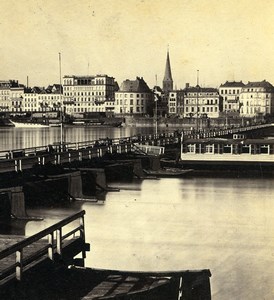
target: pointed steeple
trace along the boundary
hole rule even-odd
[[[166,64],[164,77],[163,82],[163,91],[166,92],[173,90],[173,81],[171,72],[170,61],[169,54],[169,50],[168,48],[167,55]]]

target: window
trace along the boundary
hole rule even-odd
[[[195,153],[196,149],[196,145],[194,144],[189,144],[191,145],[187,145],[187,152],[190,153]]]
[[[214,145],[206,145],[205,149],[205,153],[212,153],[210,154],[214,153]]]

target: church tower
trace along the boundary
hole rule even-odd
[[[169,50],[167,51],[167,55],[165,71],[163,82],[163,90],[164,92],[168,92],[173,90],[173,81],[171,71],[169,55]]]

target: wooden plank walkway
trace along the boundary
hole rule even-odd
[[[85,211],[81,211],[27,238],[20,236],[0,236],[0,299],[48,299],[54,300],[67,299],[83,299],[90,300],[94,299],[155,300],[181,300],[200,299],[207,300],[211,299],[209,279],[211,275],[209,270],[166,272],[132,272],[75,267],[73,258],[81,252],[84,260],[88,244],[85,243],[84,217]],[[63,228],[70,223],[70,230],[65,234]],[[193,298],[193,292],[201,298]],[[76,219],[80,221],[79,227],[75,223]],[[73,224],[75,229],[71,228]]]
[[[58,300],[62,299],[71,300],[79,299],[90,300],[101,299],[108,300],[112,299],[135,300],[189,300],[198,299],[211,300],[210,281],[209,283],[210,274],[209,270],[172,272],[164,273],[158,273],[126,272],[107,270],[99,270],[75,267],[69,268],[62,266],[56,267],[48,265],[40,266],[39,273],[35,272],[29,274],[28,279],[17,285],[10,286],[8,293],[0,294],[5,299],[13,300],[21,299]]]
[[[84,224],[84,217],[85,211],[81,211],[47,228],[28,238],[20,236],[0,236],[0,241],[1,245],[0,250],[0,287],[6,285],[13,280],[22,281],[23,273],[44,261],[48,260],[53,262],[57,259],[69,262],[73,261],[74,256],[81,253],[85,256],[86,245],[85,241]],[[80,226],[75,226],[72,230],[65,234],[61,231],[65,226],[71,223],[78,219],[80,220]]]

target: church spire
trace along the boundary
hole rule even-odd
[[[167,51],[167,55],[165,71],[163,82],[163,91],[166,92],[173,90],[173,81],[171,71],[170,63],[169,52],[169,48]]]

